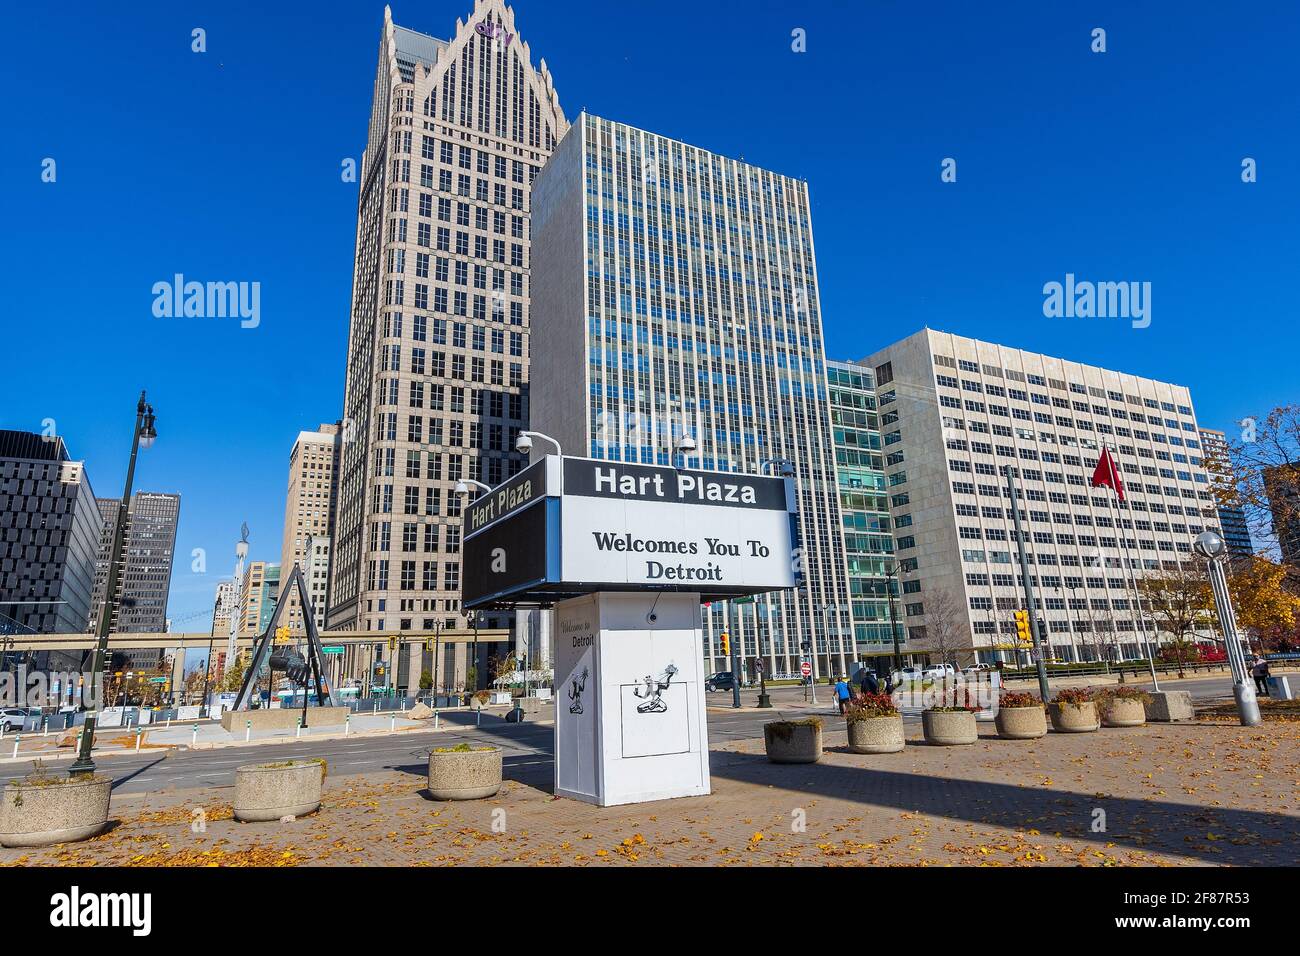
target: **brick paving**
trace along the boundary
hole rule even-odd
[[[327,779],[323,809],[291,823],[240,824],[230,819],[230,786],[115,796],[112,830],[90,841],[37,851],[0,850],[0,865],[365,865],[434,866],[465,864],[564,865],[881,865],[1084,866],[1294,865],[1300,862],[1300,727],[1291,723],[1249,728],[1200,723],[1058,735],[1031,742],[998,740],[985,725],[978,744],[959,748],[929,748],[919,742],[919,727],[908,724],[909,747],[898,755],[865,756],[846,753],[843,730],[826,733],[827,753],[817,765],[777,766],[764,760],[761,739],[714,748],[711,796],[602,809],[550,796],[550,766],[506,766],[507,783],[496,799],[442,804],[425,798],[422,765],[382,773]],[[206,832],[194,833],[191,824],[196,807],[206,814]]]

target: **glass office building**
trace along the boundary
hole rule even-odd
[[[818,675],[847,669],[854,652],[837,491],[817,277],[807,183],[613,121],[585,114],[578,117],[533,185],[531,427],[558,439],[569,455],[667,465],[683,432],[695,438],[690,467],[756,473],[772,458],[793,462],[799,492],[805,587],[747,602],[719,602],[706,609],[704,654],[718,670],[730,669],[718,636],[725,630],[739,646],[748,672],[760,657],[769,675],[797,673],[806,643],[814,645]]]

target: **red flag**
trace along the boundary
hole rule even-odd
[[[1101,456],[1093,475],[1091,482],[1092,487],[1106,486],[1115,491],[1120,501],[1125,501],[1124,487],[1115,463],[1109,452],[1109,448],[1103,447]]]

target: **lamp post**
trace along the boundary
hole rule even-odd
[[[1256,726],[1262,721],[1254,687],[1247,672],[1223,565],[1227,555],[1226,543],[1220,535],[1212,531],[1206,531],[1197,536],[1193,544],[1194,551],[1206,560],[1217,613],[1225,637],[1226,649],[1233,678],[1233,691],[1241,725]]]
[[[137,405],[137,412],[123,496],[118,506],[103,604],[97,624],[96,645],[91,674],[92,681],[98,678],[100,682],[100,693],[95,710],[102,710],[103,698],[103,672],[108,649],[108,638],[117,602],[117,589],[120,572],[120,556],[123,546],[137,455],[140,447],[149,448],[157,438],[154,410],[146,401],[146,393],[142,390]],[[78,757],[68,772],[73,776],[93,774],[95,767],[91,754],[93,746],[97,713],[92,711],[85,719]]]
[[[557,456],[563,457],[563,452],[558,441],[540,432],[524,430],[519,433],[516,443],[516,450],[522,454],[530,455],[533,447],[533,438],[548,442],[555,447]]]
[[[478,632],[480,624],[481,615],[480,611],[475,610],[470,613],[469,617],[469,621],[473,629],[473,638],[471,658],[474,675],[473,687],[471,693],[479,691],[478,642]]]
[[[201,714],[206,717],[210,717],[210,709],[208,705],[208,695],[211,670],[212,652],[217,614],[221,601],[221,592],[219,587],[214,602],[213,618],[205,666],[205,673],[201,703]]]
[[[894,669],[900,672],[902,667],[900,643],[896,619],[894,587],[896,576],[901,571],[901,565],[894,563],[886,564],[888,611],[890,622],[894,653]]]
[[[1018,546],[1021,572],[1026,602],[1026,608],[1029,612],[1034,655],[1041,700],[1045,703],[1050,700],[1050,692],[1043,655],[1043,645],[1047,640],[1041,629],[1027,554],[1027,540],[1022,528],[1022,520],[1014,481],[1015,473],[1012,466],[1004,466],[1007,483],[1008,500],[1012,513],[1015,539]]]

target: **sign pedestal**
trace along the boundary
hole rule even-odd
[[[553,637],[556,689],[555,794],[602,806],[610,806],[710,793],[702,646],[701,596],[697,593],[600,592],[558,603],[554,610]]]

